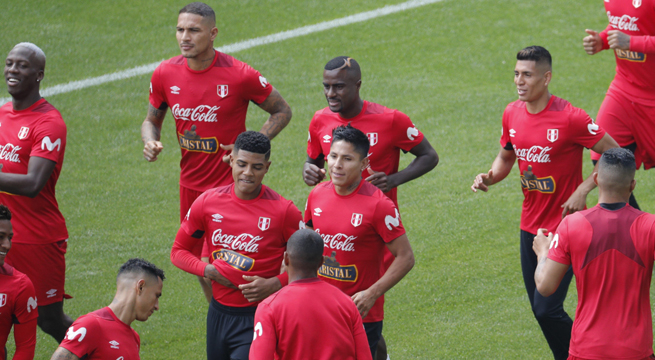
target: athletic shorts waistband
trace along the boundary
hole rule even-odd
[[[211,307],[217,311],[227,314],[231,315],[240,316],[240,315],[244,316],[248,315],[253,317],[256,311],[257,306],[240,307],[236,307],[228,306],[221,304],[212,298],[211,303]]]

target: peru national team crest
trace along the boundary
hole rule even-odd
[[[1,295],[0,293],[0,307],[2,307],[6,305],[7,298],[7,294],[2,293]]]
[[[547,132],[547,140],[549,140],[551,142],[555,142],[558,138],[558,129],[548,129]]]
[[[366,134],[369,140],[370,144],[370,146],[373,146],[377,144],[378,142],[378,133],[368,133]]]
[[[258,223],[258,228],[263,231],[267,230],[270,226],[270,218],[264,217],[260,217]]]
[[[228,94],[228,85],[217,85],[217,93],[221,98],[225,98]]]
[[[642,0],[633,0],[632,2],[634,7],[637,8],[639,8],[641,6],[642,2]]]
[[[351,224],[355,227],[359,227],[357,226],[361,225],[363,219],[363,215],[358,213],[353,213],[351,219]]]
[[[21,127],[20,131],[19,129],[18,138],[21,140],[25,140],[23,139],[27,138],[29,131],[29,127]]]

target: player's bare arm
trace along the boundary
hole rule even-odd
[[[54,354],[52,355],[51,360],[79,360],[79,358],[68,350],[62,347],[58,347]]]
[[[43,158],[34,156],[30,157],[27,174],[14,174],[1,172],[2,164],[0,164],[0,191],[6,192],[11,194],[25,196],[32,198],[36,197],[46,184],[52,172],[56,166],[56,162]]]
[[[229,288],[236,289],[238,288],[233,284],[219,272],[218,271],[215,266],[211,264],[207,264],[205,268],[204,277],[213,280],[222,285]]]
[[[630,50],[630,36],[618,30],[609,30],[607,39],[610,49]]]
[[[263,300],[275,292],[282,288],[280,281],[277,277],[267,278],[256,276],[250,276],[244,275],[242,278],[250,283],[238,285],[238,287],[242,292],[245,298],[250,302],[255,302]]]
[[[546,237],[547,229],[540,228],[538,231],[533,243],[533,250],[537,256],[538,260],[538,264],[535,273],[535,281],[537,289],[542,296],[550,296],[556,291],[560,283],[568,270],[569,265],[559,263],[547,258],[551,242],[553,239],[553,232]]]
[[[262,133],[272,140],[277,135],[289,124],[292,116],[292,112],[289,106],[278,91],[273,87],[272,91],[266,99],[265,101],[258,105],[259,107],[270,114],[269,119],[265,122],[260,131]]]
[[[160,110],[149,104],[148,107],[148,113],[142,125],[141,130],[142,140],[144,144],[144,148],[143,153],[146,160],[150,162],[156,161],[159,154],[163,149],[162,143],[160,142],[162,125],[168,108]]]
[[[562,206],[562,218],[571,213],[585,209],[586,203],[586,198],[589,192],[594,189],[596,185],[593,180],[593,174],[598,171],[598,164],[596,164],[591,174],[580,184],[569,198]],[[611,148],[619,147],[618,143],[607,133],[590,149],[600,154]]]
[[[490,186],[503,180],[510,172],[516,160],[516,155],[514,151],[505,149],[502,147],[494,161],[490,170],[486,173],[481,173],[477,175],[471,188],[473,192],[477,192],[478,189],[487,192]]]
[[[587,29],[584,31],[589,35],[583,38],[583,47],[585,51],[588,55],[593,55],[601,51],[602,51],[602,40],[598,32],[593,30]]]
[[[373,169],[369,167],[369,175],[365,180],[376,186],[383,192],[387,192],[398,186],[415,179],[427,173],[437,166],[439,159],[438,155],[425,136],[420,143],[409,151],[417,157],[404,169],[394,174],[388,175],[383,172],[377,172]]]
[[[303,166],[303,179],[306,184],[310,186],[314,186],[320,182],[324,179],[326,175],[326,171],[324,167],[325,163],[325,159],[323,154],[321,154],[315,160],[308,156],[306,161]]]
[[[386,244],[388,248],[395,258],[390,267],[381,278],[367,289],[354,294],[352,298],[360,313],[364,319],[375,303],[376,300],[394,286],[413,268],[415,261],[412,249],[406,234],[401,235],[401,236]]]

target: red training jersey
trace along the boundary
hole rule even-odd
[[[650,106],[655,106],[655,0],[635,0],[631,1],[605,0],[604,4],[609,21],[608,27],[600,33],[603,43],[603,49],[609,49],[608,34],[609,30],[618,30],[631,36],[629,50],[615,50],[616,65],[616,75],[610,87],[626,94],[628,98],[635,102]]]
[[[172,262],[181,269],[196,275],[203,276],[207,264],[194,257],[190,252],[204,238],[207,244],[213,264],[222,275],[235,285],[249,283],[241,277],[245,275],[269,278],[280,275],[280,270],[287,242],[291,235],[304,226],[300,212],[293,203],[264,185],[258,197],[251,200],[241,200],[235,195],[233,184],[206,191],[194,202],[182,223],[174,244],[171,255]],[[227,287],[212,281],[214,299],[221,304],[234,307],[257,306],[245,298],[240,290]],[[281,278],[282,285],[286,285],[287,280]]]
[[[583,148],[592,148],[606,133],[581,109],[573,107],[568,101],[552,95],[545,109],[537,114],[528,113],[525,102],[518,100],[509,104],[503,113],[501,146],[507,150],[515,150],[521,175],[520,181],[524,196],[520,226],[522,230],[535,234],[539,228],[546,228],[553,231],[561,221],[562,213],[561,207],[583,181],[582,172],[582,158]]]
[[[347,196],[338,195],[331,181],[318,184],[311,192],[308,198],[304,219],[308,225],[323,237],[325,261],[319,272],[320,278],[335,286],[350,296],[367,289],[382,277],[381,265],[386,244],[405,234],[398,210],[394,203],[375,186],[361,179],[358,188]],[[383,320],[384,295],[379,297],[363,322],[377,322]]]
[[[137,332],[118,318],[109,307],[105,307],[78,318],[69,328],[65,337],[59,346],[66,349],[81,359],[90,360],[97,360],[114,359],[129,360],[140,359],[139,355],[140,345],[140,338]]]
[[[571,336],[570,355],[586,359],[643,359],[653,354],[653,338],[650,299],[650,288],[655,248],[655,215],[644,213],[627,205],[619,210],[609,210],[597,205],[590,209],[567,216],[560,225],[552,241],[548,256],[551,260],[571,266],[575,275],[578,294],[578,303]]]
[[[345,119],[338,113],[333,112],[327,107],[316,112],[310,123],[307,151],[308,157],[315,159],[322,155],[326,158],[329,153],[332,140],[332,132],[334,128],[350,123],[354,127],[365,133],[369,139],[370,147],[368,156],[372,170],[390,175],[398,172],[400,155],[400,150],[409,151],[421,142],[425,136],[418,130],[407,115],[397,110],[387,108],[375,103],[364,101],[362,111],[356,116],[350,119]],[[395,188],[385,194],[397,205],[397,189]],[[369,175],[368,170],[364,170],[362,175],[365,180]]]
[[[315,360],[330,360],[334,359],[349,360],[372,359],[361,317],[353,301],[339,289],[316,278],[296,280],[261,302],[257,308],[254,321],[254,338],[250,349],[249,360],[304,360],[310,357]]]
[[[5,345],[12,327],[15,324],[25,324],[31,321],[36,321],[38,314],[36,297],[34,288],[29,278],[6,263],[0,267],[0,359],[6,359],[7,357]],[[21,351],[30,353],[33,358],[36,341],[36,327],[35,325],[32,334],[20,334],[15,328],[16,352],[13,359],[27,359],[26,355],[18,353]]]
[[[12,212],[12,225],[15,236],[12,241],[16,243],[43,244],[69,239],[65,221],[59,209],[55,194],[55,187],[61,171],[66,144],[66,126],[58,110],[43,98],[28,108],[20,111],[14,110],[11,101],[0,108],[0,161],[3,173],[22,174],[28,174],[28,165],[31,157],[41,157],[52,161],[56,163],[50,177],[38,195],[33,198],[0,192],[0,203],[5,204]]]
[[[176,124],[178,142],[182,151],[180,185],[198,191],[204,191],[211,188],[233,183],[230,166],[221,160],[227,152],[221,149],[219,145],[233,144],[239,134],[246,130],[245,122],[249,101],[260,104],[269,96],[273,88],[261,74],[246,64],[226,54],[217,51],[212,63],[206,70],[194,71],[188,67],[186,59],[180,55],[163,62],[155,70],[151,78],[149,102],[152,106],[159,109],[170,108]]]

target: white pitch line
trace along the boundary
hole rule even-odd
[[[445,0],[411,0],[406,2],[395,5],[390,5],[370,11],[365,12],[298,28],[219,47],[215,49],[225,53],[233,53],[249,49],[255,47],[274,43],[289,39],[348,25],[369,20],[423,6],[440,2]],[[154,71],[161,61],[149,64],[100,76],[53,86],[42,90],[40,95],[47,97],[70,92],[115,81],[126,79],[150,73]],[[0,106],[12,100],[10,98],[0,98]]]

